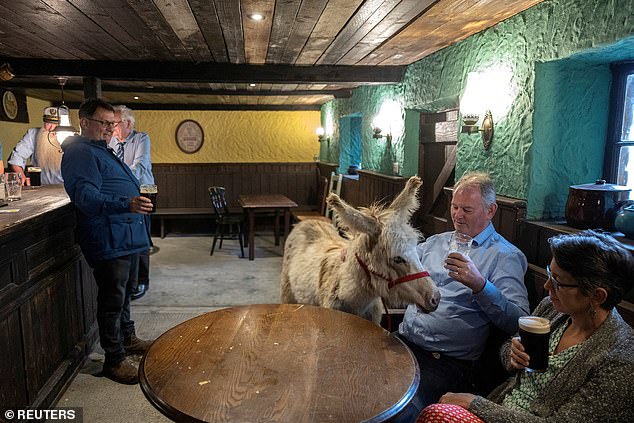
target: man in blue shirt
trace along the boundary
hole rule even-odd
[[[152,172],[152,166],[150,156],[150,139],[148,134],[143,132],[139,132],[135,130],[135,119],[133,111],[124,105],[119,105],[114,107],[115,113],[115,121],[118,122],[109,145],[120,159],[128,165],[141,184],[154,184],[154,178]],[[137,284],[134,288],[131,299],[135,300],[144,296],[149,286],[149,275],[150,263],[149,250],[140,253]]]
[[[436,283],[441,293],[441,299],[438,309],[431,313],[424,313],[414,305],[409,305],[399,329],[399,335],[412,349],[420,365],[421,379],[419,390],[411,404],[417,409],[411,414],[414,418],[426,405],[437,402],[441,395],[447,392],[471,392],[474,365],[481,356],[492,324],[511,336],[518,330],[518,318],[529,313],[528,295],[523,280],[527,267],[527,261],[522,252],[496,232],[491,221],[497,209],[495,187],[489,176],[483,173],[476,172],[466,174],[456,183],[451,204],[451,217],[456,231],[473,237],[471,250],[467,256],[455,252],[449,253],[451,232],[434,235],[418,246],[423,265]]]
[[[104,375],[119,383],[130,384],[138,383],[138,370],[125,356],[129,354],[143,354],[152,342],[140,340],[136,337],[134,323],[130,318],[130,296],[140,253],[149,249],[149,236],[145,220],[152,207],[151,201],[140,194],[138,181],[127,165],[121,162],[107,146],[115,124],[113,106],[98,99],[85,101],[80,107],[79,114],[82,135],[68,138],[63,145],[64,153],[61,165],[65,189],[77,210],[77,230],[80,247],[93,272],[98,287],[97,308],[97,318],[101,346],[105,350]]]

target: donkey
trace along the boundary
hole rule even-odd
[[[357,210],[344,202],[335,194],[331,194],[326,201],[335,210],[338,222],[343,226],[346,238],[341,237],[334,225],[316,220],[304,221],[295,226],[286,240],[281,279],[281,298],[283,303],[306,303],[336,309],[355,314],[379,324],[382,312],[381,299],[387,300],[389,304],[415,304],[425,312],[432,312],[437,308],[440,297],[439,291],[427,272],[423,268],[417,253],[416,246],[420,234],[409,223],[412,214],[419,206],[417,192],[422,183],[419,177],[411,177],[404,189],[387,208],[377,204]]]

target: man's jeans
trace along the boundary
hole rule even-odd
[[[150,251],[149,249],[145,251],[140,253],[139,254],[138,279],[138,284],[141,285],[149,286],[150,256]],[[134,287],[136,290],[136,283]]]
[[[473,378],[477,361],[460,360],[443,355],[437,354],[424,350],[397,333],[393,334],[398,337],[412,350],[420,368],[420,385],[413,399],[400,414],[395,417],[394,422],[402,423],[409,422],[415,422],[417,417],[426,406],[437,402],[441,396],[448,392],[473,392]]]
[[[135,283],[139,257],[138,253],[95,263],[93,271],[98,287],[97,306],[97,320],[99,329],[100,343],[105,352],[105,366],[112,366],[117,364],[125,358],[125,351],[123,345],[123,339],[135,332],[134,323],[130,318],[130,297]]]

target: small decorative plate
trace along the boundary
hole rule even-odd
[[[8,118],[12,120],[16,118],[18,113],[18,105],[17,100],[14,94],[10,91],[5,91],[2,98],[2,102],[3,110],[5,114]]]
[[[193,120],[183,120],[178,126],[176,130],[176,142],[180,150],[188,154],[192,154],[198,151],[202,147],[204,140],[204,133],[202,128],[199,123]]]

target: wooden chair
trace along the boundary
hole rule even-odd
[[[328,192],[337,194],[339,196],[341,195],[341,191],[343,178],[343,174],[339,174],[337,175],[332,171],[329,184],[329,188]],[[325,216],[331,220],[335,219],[334,218],[334,211],[327,204],[325,212]]]
[[[343,174],[336,175],[333,171],[331,174],[330,180],[324,177],[320,177],[320,192],[322,193],[320,201],[321,206],[319,211],[301,211],[293,212],[292,215],[295,221],[299,222],[310,219],[331,222],[334,211],[327,206],[326,199],[331,192],[333,192],[340,196]]]
[[[243,228],[244,218],[242,214],[230,214],[225,197],[225,188],[213,186],[208,188],[210,198],[216,219],[216,227],[211,248],[210,256],[213,254],[217,240],[220,237],[219,249],[222,249],[222,244],[224,239],[238,240],[241,252],[241,257],[244,257],[243,241],[244,237]]]

